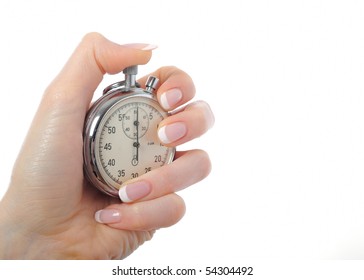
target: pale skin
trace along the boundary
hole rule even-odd
[[[86,181],[83,174],[82,137],[84,119],[94,93],[104,74],[117,74],[127,66],[146,64],[153,54],[146,44],[118,45],[95,33],[91,33],[85,36],[60,73],[48,87],[45,92],[13,169],[10,185],[0,204],[0,259],[124,259],[146,241],[151,239],[156,230],[173,225],[181,219],[185,211],[184,200],[174,192],[190,186],[205,178],[210,173],[211,165],[207,153],[201,150],[178,151],[173,163],[134,179],[132,183],[141,183],[148,186],[148,191],[137,197],[130,194],[132,201],[122,204],[119,198],[112,198],[103,194]],[[183,105],[194,97],[195,89],[192,79],[184,72],[175,67],[163,67],[151,74],[159,77],[161,85],[157,91],[157,99],[171,110],[181,108],[161,123],[161,127],[176,123],[183,123],[186,129],[181,133],[172,130],[173,126],[164,130],[170,142],[165,145],[177,146],[202,135],[213,125],[214,118],[209,106],[203,101]],[[182,94],[177,99],[175,94],[168,97],[168,93],[177,90]],[[141,85],[145,82],[145,77],[140,80]]]

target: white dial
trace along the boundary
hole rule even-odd
[[[85,176],[91,184],[106,194],[111,196],[118,197],[118,191],[123,183],[137,177],[173,161],[176,148],[163,146],[157,135],[159,123],[169,115],[159,104],[154,94],[158,84],[158,78],[150,75],[146,81],[144,90],[136,81],[137,65],[124,68],[125,80],[110,85],[104,89],[102,97],[95,101],[86,115],[83,136],[83,151]]]
[[[151,98],[136,96],[123,99],[112,106],[105,114],[100,122],[96,136],[95,143],[95,154],[96,162],[99,167],[99,172],[107,184],[118,189],[126,181],[139,176],[165,164],[171,161],[175,150],[162,145],[157,135],[158,125],[167,115],[155,100]]]

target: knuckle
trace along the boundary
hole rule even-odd
[[[133,210],[132,208],[133,214],[132,212],[133,219],[131,219],[131,224],[132,222],[131,228],[133,228],[135,230],[147,230],[149,229],[147,223],[148,220],[145,217],[144,212],[142,209],[141,204],[137,203],[138,204],[133,204]]]
[[[88,44],[96,42],[94,41],[99,41],[104,39],[104,36],[97,32],[90,32],[86,34],[85,34],[82,40],[82,42]]]
[[[189,82],[189,84],[193,85],[193,81],[189,74],[177,67],[173,65],[168,65],[170,66],[164,66],[158,69],[157,72],[163,80],[166,80],[170,78],[171,77],[176,78],[176,79]]]
[[[209,130],[214,124],[215,122],[215,118],[213,113],[208,103],[200,100],[201,101],[196,101],[188,105],[188,106],[185,111],[190,111],[194,113],[195,115],[194,120],[198,119],[199,121],[193,123],[198,123],[198,127],[201,131],[200,133],[202,134]]]
[[[175,194],[171,194],[169,198],[170,198],[168,208],[168,216],[161,225],[161,227],[168,227],[173,225],[180,221],[183,217],[186,211],[186,206],[184,201],[179,195]]]
[[[210,174],[212,167],[211,161],[209,156],[207,152],[202,150],[195,150],[195,154],[196,152],[198,156],[196,157],[197,165],[198,166],[200,167],[200,178],[201,180],[205,178]]]
[[[166,76],[170,76],[175,74],[178,73],[179,73],[183,70],[181,70],[177,67],[173,65],[169,65],[167,66],[163,66],[158,69],[158,70],[156,71],[162,75]]]

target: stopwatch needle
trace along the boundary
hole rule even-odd
[[[135,141],[134,145],[136,148],[136,156],[135,158],[137,163],[139,160],[139,145],[140,147],[139,138],[139,111],[137,106],[136,117],[136,122],[135,120],[134,124],[136,128],[136,143]]]

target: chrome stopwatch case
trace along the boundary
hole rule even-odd
[[[86,116],[84,130],[84,170],[88,179],[93,185],[106,194],[117,197],[120,186],[129,180],[169,163],[174,159],[175,148],[163,146],[157,135],[159,123],[169,115],[159,104],[153,93],[158,82],[156,77],[148,77],[145,90],[140,87],[136,81],[137,66],[132,66],[124,69],[125,80],[108,86],[103,92],[103,96],[94,103]]]

